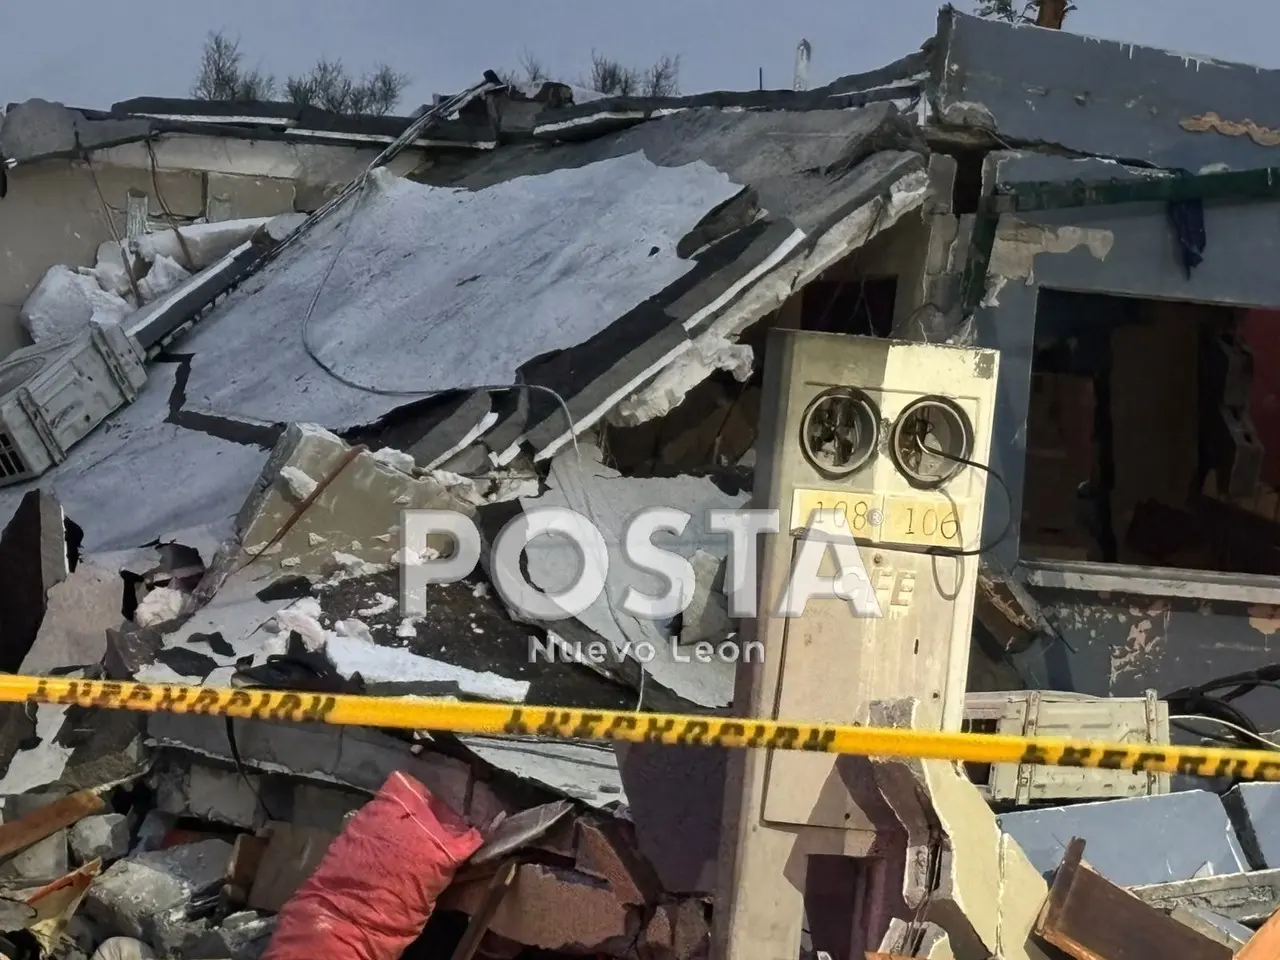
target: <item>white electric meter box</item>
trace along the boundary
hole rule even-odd
[[[143,349],[118,324],[91,325],[86,332],[73,338],[22,348],[0,362],[0,487],[22,482],[38,476],[65,458],[69,449],[117,409],[133,401],[147,379]]]
[[[996,351],[836,334],[774,329],[767,344],[753,507],[780,511],[780,531],[762,537],[757,619],[744,623],[743,638],[763,641],[764,662],[740,663],[734,715],[843,725],[868,723],[872,701],[917,699],[917,723],[932,729],[960,730],[964,714],[975,588],[979,565],[998,364]],[[865,857],[875,844],[875,826],[830,754],[802,751],[736,751],[730,756],[720,877],[735,880],[719,892],[732,928],[718,936],[730,959],[795,955],[804,891],[796,889],[796,854]],[[819,573],[850,586],[850,550],[862,566],[861,603],[844,596],[819,596],[785,610],[778,602],[813,551],[809,542],[833,533],[845,541],[843,549],[825,543]],[[777,942],[759,943],[759,931],[768,929]]]

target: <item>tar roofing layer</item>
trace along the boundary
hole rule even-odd
[[[171,344],[137,402],[116,415],[36,483],[0,490],[0,515],[32,486],[50,486],[85,530],[87,551],[132,547],[179,528],[209,524],[229,532],[229,518],[255,478],[278,424],[293,419],[340,431],[372,423],[414,399],[344,386],[315,361],[347,379],[376,389],[443,390],[456,399],[482,383],[518,381],[554,389],[568,407],[576,434],[630,398],[636,417],[659,414],[698,381],[729,361],[717,352],[799,286],[923,199],[925,158],[911,116],[891,101],[828,110],[833,94],[779,97],[771,110],[698,106],[658,112],[627,129],[553,145],[520,142],[434,168],[431,184],[371,176],[359,200],[331,216],[210,310],[192,333]],[[479,434],[500,461],[523,449],[549,457],[572,436],[557,400],[516,391],[461,410],[478,423],[458,425],[458,436]],[[637,400],[648,384],[659,400]]]

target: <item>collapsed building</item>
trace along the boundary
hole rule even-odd
[[[13,320],[33,342],[2,363],[0,561],[17,586],[0,597],[0,669],[14,673],[732,715],[738,664],[635,657],[636,643],[674,633],[684,645],[736,637],[719,584],[729,544],[697,517],[750,504],[757,485],[768,331],[791,330],[999,351],[973,638],[955,642],[967,730],[1263,745],[1277,723],[1269,640],[1280,621],[1274,554],[1280,469],[1273,320],[1280,289],[1262,264],[1274,225],[1272,72],[975,18],[945,7],[934,39],[890,66],[812,90],[586,100],[559,83],[520,89],[492,81],[408,118],[341,118],[279,105],[136,99],[102,113],[41,104],[10,108],[0,132],[11,206],[39,167],[104,178],[116,150],[162,165],[197,142],[372,144],[389,152],[301,205],[147,228],[147,187],[129,181],[135,216],[87,262],[48,263]],[[727,884],[721,848],[727,757],[707,748],[384,731],[6,704],[0,734],[12,948],[93,952],[111,935],[144,941],[161,956],[260,956],[279,914],[365,803],[397,772],[409,775],[485,836],[444,892],[416,950],[500,958],[549,953],[690,958],[706,953]],[[822,854],[789,879],[803,895],[802,949],[831,956],[1123,956],[1126,929],[1177,956],[1230,956],[1280,904],[1272,785],[1130,774],[879,761],[840,764],[845,780],[871,785],[875,845],[852,871]],[[647,575],[615,557],[602,599],[571,618],[544,621],[508,608],[485,570],[428,591],[425,616],[401,610],[405,509],[449,509],[475,519],[487,541],[522,511],[551,504],[585,511],[613,544],[641,506],[681,506],[696,518],[676,545],[698,573],[699,594],[679,622],[651,624],[620,612],[621,595]],[[1127,888],[1101,941],[1068,893]],[[548,592],[563,586],[564,551],[533,542],[525,552],[529,580]],[[858,706],[874,722],[912,725],[919,706],[897,689]],[[615,653],[602,663],[547,662],[529,650],[598,640]]]

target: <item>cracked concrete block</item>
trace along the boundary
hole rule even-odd
[[[32,646],[20,665],[21,672],[28,675],[43,675],[56,668],[96,664],[101,661],[106,649],[106,628],[122,621],[123,584],[120,575],[87,562],[80,562],[68,577],[52,586],[47,595],[47,607]]]
[[[367,451],[356,453],[337,436],[313,424],[291,424],[275,447],[238,516],[236,530],[249,556],[265,548],[296,515],[297,519],[271,551],[271,561],[288,565],[292,573],[311,575],[331,573],[335,551],[352,554],[369,564],[392,564],[401,545],[400,530],[402,512],[407,509],[450,509],[473,517],[475,508],[454,494],[437,478],[410,474]],[[428,546],[445,553],[453,543],[446,535],[428,539]],[[301,507],[313,493],[316,497],[298,514]],[[312,534],[324,539],[317,546]]]
[[[616,742],[614,748],[641,853],[654,865],[665,889],[676,894],[715,891],[728,751],[707,751],[699,746]],[[680,804],[671,803],[672,796],[680,796]]]
[[[997,956],[1005,960],[1043,960],[1047,956],[1031,935],[1049,888],[1015,841],[1004,832],[976,786],[954,764],[947,761],[874,758],[873,765],[876,787],[906,831],[906,872],[902,891],[907,907],[946,932],[950,947],[958,956]],[[915,728],[919,702],[914,700],[874,701],[870,706],[871,726]],[[935,885],[932,852],[940,834],[944,838]]]
[[[1233,951],[1238,951],[1253,935],[1254,931],[1238,922],[1215,913],[1201,906],[1180,904],[1170,911],[1169,916],[1213,941],[1229,948]]]
[[[683,624],[680,634],[681,645],[692,645],[703,641],[718,643],[724,640],[733,630],[733,623],[728,614],[726,597],[723,592],[726,558],[698,549],[690,560],[695,576],[695,586],[694,593],[683,613]]]
[[[69,833],[69,843],[73,857],[78,864],[84,864],[100,858],[105,864],[118,859],[128,854],[132,840],[128,818],[123,814],[112,813],[86,817],[71,827]]]
[[[673,903],[665,903],[658,905],[644,931],[641,943],[642,955],[653,960],[687,960],[695,956],[703,956],[710,941],[710,931],[703,904],[698,900],[690,898]]]
[[[338,788],[334,786],[305,783],[295,783],[291,792],[291,812],[287,819],[296,826],[322,829],[336,833],[341,832],[347,818],[367,802],[368,797],[364,794]]]
[[[211,172],[205,174],[208,206],[216,209],[219,202],[233,211],[236,218],[245,219],[272,216],[294,210],[295,190],[291,180],[281,178],[257,177]]]
[[[139,825],[135,846],[133,851],[135,855],[159,850],[165,837],[176,824],[177,818],[170,814],[153,809],[146,814]]]
[[[893,918],[880,944],[880,954],[867,956],[874,956],[879,960],[882,955],[895,955],[908,948],[911,941],[918,939],[919,945],[913,952],[914,957],[932,960],[955,960],[955,954],[951,949],[949,939],[945,931],[937,925],[929,922],[910,923],[899,918]]]
[[[144,743],[145,719],[142,714],[129,711],[98,711],[85,707],[70,707],[57,741],[70,747],[71,753],[58,780],[58,786],[66,790],[98,789],[106,785],[124,783],[141,775],[152,762],[149,751]]]
[[[1239,784],[1225,794],[1222,801],[1252,868],[1256,870],[1280,867],[1280,783],[1251,782]]]
[[[108,680],[131,680],[142,667],[154,663],[157,655],[164,645],[163,636],[153,628],[141,626],[132,622],[125,622],[118,628],[107,628],[102,664]]]
[[[261,802],[271,805],[272,797],[264,796],[260,802],[259,796],[269,791],[264,777],[251,774],[243,776],[233,768],[223,768],[197,762],[187,763],[168,762],[159,768],[154,779],[156,792],[156,809],[180,818],[185,817],[233,826],[250,831],[255,830],[266,822]]]
[[[461,815],[472,819],[468,801],[473,772],[467,763],[437,754],[425,753],[413,756],[406,743],[373,730],[308,724],[284,724],[244,720],[236,723],[236,740],[242,762],[249,770],[284,773],[300,778],[349,786],[373,795],[390,774],[399,769],[421,781],[439,799]],[[229,763],[233,763],[222,718],[175,714],[156,714],[148,717],[148,733],[158,746],[182,749]]]
[[[430,470],[441,466],[477,440],[483,431],[482,427],[491,415],[493,402],[489,393],[475,392],[452,401],[432,417],[432,421],[419,437],[405,447],[422,469]]]
[[[1280,869],[1214,876],[1204,876],[1188,880],[1130,887],[1128,892],[1160,910],[1169,911],[1180,905],[1196,905],[1243,924],[1255,926],[1262,924],[1280,907]]]
[[[273,916],[263,916],[254,911],[244,911],[228,915],[217,928],[207,931],[185,950],[183,956],[188,960],[258,960],[266,950],[277,919]]]
[[[69,108],[60,103],[34,98],[18,104],[10,105],[0,123],[0,153],[10,159],[29,160],[52,154],[71,156],[102,147],[147,138],[151,133],[151,121],[145,118],[122,118],[91,119],[80,111]]]
[[[958,171],[958,160],[945,154],[935,153],[929,156],[927,170],[929,188],[922,209],[923,216],[951,214],[952,210],[956,176]]]
[[[1250,869],[1246,857],[1222,803],[1216,795],[1207,791],[1188,791],[1162,795],[1136,797],[1067,806],[1014,811],[1000,816],[1000,827],[1019,843],[1039,872],[1044,876],[1057,868],[1073,836],[1086,840],[1089,865],[1111,882],[1124,887],[1189,879],[1196,876],[1236,873]]]
[[[185,907],[194,896],[216,889],[223,881],[232,848],[231,844],[219,839],[210,839],[138,855],[118,861],[103,872],[89,890],[84,904],[88,916],[125,935],[152,942],[166,938],[185,925]]]

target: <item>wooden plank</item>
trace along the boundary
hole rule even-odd
[[[1231,960],[1232,949],[1213,941],[1155,909],[1104,878],[1082,862],[1085,841],[1076,837],[1069,845],[1036,925],[1036,934],[1076,960],[1153,960],[1158,957],[1175,960]]]
[[[85,790],[57,800],[29,814],[11,822],[0,825],[0,859],[22,850],[77,822],[85,817],[101,812],[105,806],[103,799],[94,792]]]
[[[1198,878],[1132,887],[1128,891],[1154,907],[1167,912],[1181,904],[1202,906],[1220,915],[1244,924],[1261,924],[1280,907],[1280,869],[1265,870]]]
[[[1280,956],[1280,911],[1276,911],[1266,922],[1246,943],[1242,949],[1236,954],[1236,960],[1274,960]]]
[[[513,859],[499,866],[489,882],[479,908],[472,915],[461,939],[453,952],[451,960],[471,960],[479,946],[493,917],[514,880],[519,862]]]
[[[312,874],[324,856],[336,835],[320,828],[302,827],[283,822],[270,823],[270,835],[258,866],[246,904],[253,909],[266,912],[278,912],[297,890]]]

